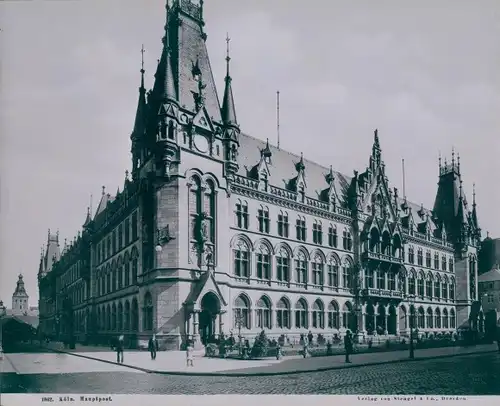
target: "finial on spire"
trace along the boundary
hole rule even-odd
[[[227,32],[226,37],[226,54],[227,72],[226,74],[228,78],[230,76],[229,71],[230,55],[230,40],[231,40]]]
[[[476,196],[475,187],[475,183],[473,183],[473,206],[476,206]]]
[[[142,44],[141,51],[141,73],[144,73],[144,52],[145,54],[144,44]]]
[[[127,169],[125,172],[125,179],[126,181],[129,180],[129,172]]]
[[[102,186],[102,196],[106,195],[105,194],[105,186]]]
[[[454,169],[455,165],[455,151],[453,146],[452,148],[452,169]]]
[[[460,168],[460,155],[461,154],[457,153],[457,167],[458,175],[461,175]]]
[[[438,161],[439,167],[439,171],[441,174],[442,166],[442,162],[441,151],[439,151]]]

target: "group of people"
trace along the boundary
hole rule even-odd
[[[122,364],[124,361],[124,335],[120,335],[117,340],[115,345],[115,349],[117,354],[117,363]],[[155,334],[154,333],[148,342],[148,351],[150,352],[151,360],[156,360],[157,352],[159,349],[159,344]],[[192,343],[188,342],[186,349],[186,363],[189,368],[189,366],[193,367],[193,355],[194,349]]]

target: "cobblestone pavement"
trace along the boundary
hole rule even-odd
[[[391,364],[367,366],[348,369],[263,377],[197,377],[121,372],[62,374],[53,375],[45,374],[32,374],[26,375],[2,374],[2,390],[6,393],[88,393],[105,394],[109,393],[164,394],[333,394],[361,394],[368,395],[383,394],[500,395],[500,354],[476,354],[467,356]]]

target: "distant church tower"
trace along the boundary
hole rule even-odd
[[[14,314],[23,314],[29,310],[28,301],[29,297],[25,289],[23,277],[21,273],[18,278],[17,285],[15,290],[12,296],[12,309]]]

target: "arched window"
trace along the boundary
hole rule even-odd
[[[345,302],[342,308],[342,327],[347,328],[351,328],[353,323],[352,324],[353,318],[353,307],[351,303],[349,302]]]
[[[443,278],[441,286],[441,290],[443,298],[443,299],[447,300],[448,298],[448,277],[445,275]]]
[[[289,225],[288,216],[287,212],[280,211],[278,215],[277,226],[278,236],[288,238],[289,236]]]
[[[418,276],[417,285],[418,291],[418,295],[422,297],[424,296],[424,276],[423,272],[419,272]]]
[[[391,251],[391,239],[389,233],[386,231],[385,231],[382,236],[382,253],[386,255],[390,255]]]
[[[421,248],[418,248],[417,255],[417,264],[420,266],[424,265],[423,264],[423,252]]]
[[[454,262],[452,257],[450,257],[448,263],[448,267],[450,272],[453,272],[454,270]]]
[[[238,328],[251,329],[250,316],[250,305],[248,300],[245,295],[240,295],[236,298],[234,307],[235,313],[235,323],[234,327]]]
[[[259,232],[269,234],[270,230],[270,221],[269,210],[266,206],[262,206],[262,204],[258,210],[258,217],[257,215],[258,223],[258,230]]]
[[[349,258],[345,257],[342,264],[342,272],[343,278],[342,276],[343,287],[346,288],[350,289],[352,286],[352,272],[351,270],[352,264]]]
[[[412,269],[409,274],[408,281],[408,293],[411,295],[415,295],[416,293],[416,276],[414,271]]]
[[[421,329],[425,328],[425,316],[424,309],[421,307],[419,307],[417,314],[417,328]]]
[[[262,329],[266,328],[271,330],[271,304],[268,298],[263,295],[257,302],[256,309],[257,323],[257,327]]]
[[[434,268],[437,270],[439,270],[439,255],[436,251],[434,254]]]
[[[434,282],[434,296],[439,299],[441,296],[441,278],[439,274],[438,273],[435,277]]]
[[[276,314],[277,326],[280,328],[284,328],[288,329],[291,327],[290,318],[290,306],[288,302],[285,298],[281,298],[278,302],[276,306]]]
[[[450,282],[449,289],[449,298],[452,300],[456,299],[455,298],[455,279],[453,278],[452,277]]]
[[[323,241],[323,238],[322,225],[321,221],[315,220],[314,219],[313,226],[313,243],[315,244],[322,245]]]
[[[455,313],[454,309],[451,309],[450,312],[450,328],[454,329],[456,326],[456,320]]]
[[[376,253],[380,252],[380,236],[378,231],[376,228],[372,228],[370,232],[369,250]]]
[[[138,303],[136,298],[134,298],[132,302],[131,317],[131,330],[135,332],[138,332],[139,328],[139,314]]]
[[[333,301],[329,303],[328,308],[328,328],[333,328],[337,329],[340,327],[339,324],[339,308],[338,304],[334,301]]]
[[[236,204],[236,224],[238,228],[248,229],[248,205],[246,201],[237,200],[239,201]]]
[[[336,248],[338,243],[337,231],[337,227],[336,226],[331,224],[329,227],[328,234],[328,245],[331,247]]]
[[[136,257],[135,256],[132,260],[132,284],[137,284],[138,266],[138,258]]]
[[[118,283],[117,288],[120,289],[123,287],[124,278],[123,271],[123,265],[122,260],[120,257],[117,262],[117,285]]]
[[[447,309],[443,309],[442,320],[442,326],[444,329],[448,329],[449,323],[449,318]]]
[[[118,304],[117,315],[117,330],[121,332],[123,329],[123,307],[122,303],[120,303]]]
[[[318,254],[316,254],[312,262],[312,282],[314,285],[323,286],[324,282],[323,274],[324,272],[324,265],[322,257]]]
[[[314,328],[317,328],[324,329],[324,307],[322,302],[319,299],[314,302],[313,306],[312,317],[312,324]]]
[[[439,329],[440,327],[441,329],[441,313],[438,307],[435,311],[435,327]]]
[[[240,240],[236,244],[234,251],[233,249],[234,259],[234,270],[235,276],[239,277],[243,277],[247,278],[250,277],[250,270],[249,257],[250,259],[249,250],[250,252],[248,245],[244,241]]]
[[[281,247],[278,252],[276,257],[277,273],[276,277],[278,281],[286,282],[290,282],[290,260],[288,252],[285,248]]]
[[[113,262],[112,269],[112,281],[111,292],[113,292],[117,290],[118,282],[117,271],[116,264],[117,263]]]
[[[308,328],[308,309],[307,304],[304,299],[299,299],[295,306],[295,327],[298,328]]]
[[[102,330],[102,319],[101,310],[99,307],[97,310],[97,329],[98,331]]]
[[[143,330],[145,331],[149,331],[153,330],[153,303],[152,296],[150,292],[147,292],[144,297],[143,316]]]
[[[125,302],[124,311],[124,330],[126,331],[130,330],[130,304],[128,300]]]
[[[130,285],[130,258],[128,254],[129,253],[127,253],[124,258],[124,286],[126,287]]]
[[[431,252],[432,251],[428,250],[426,252],[426,267],[430,268],[432,264],[432,259]]]
[[[328,286],[333,287],[338,287],[339,273],[339,266],[337,258],[334,256],[332,254],[329,258],[328,265],[327,264],[328,270]]]
[[[410,264],[414,264],[415,262],[414,251],[414,247],[412,246],[411,245],[408,249],[408,261]]]
[[[257,278],[261,279],[270,280],[271,278],[271,274],[270,253],[268,248],[263,244],[261,244],[256,252]]]
[[[427,310],[427,318],[426,322],[427,328],[433,328],[433,312],[431,308],[429,307]]]
[[[344,250],[350,251],[352,248],[352,239],[351,234],[349,230],[345,229],[343,232],[343,246]]]
[[[393,242],[392,255],[397,258],[402,258],[402,245],[400,236],[397,234],[396,234],[393,239]]]
[[[442,266],[442,270],[445,271],[447,270],[447,259],[445,255],[442,255],[441,262]]]
[[[215,185],[213,181],[209,179],[206,183],[206,186],[204,200],[204,211],[207,215],[206,220],[208,224],[208,239],[207,244],[213,246],[216,242],[216,189]],[[215,255],[216,251],[214,248],[212,251]]]
[[[431,273],[430,272],[427,276],[426,281],[426,296],[430,298],[434,295],[432,293],[433,285],[433,277]]]
[[[304,253],[305,252],[299,251],[297,255],[297,258],[295,262],[296,274],[296,282],[302,284],[306,284],[307,282],[307,271],[308,273],[307,259]]]

